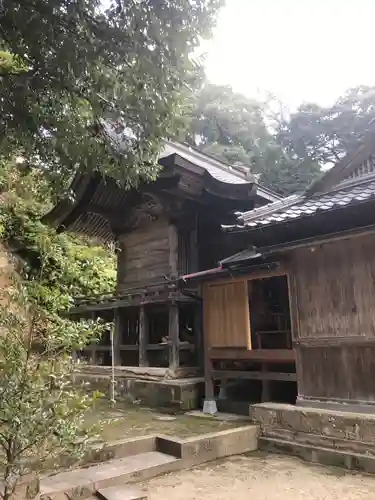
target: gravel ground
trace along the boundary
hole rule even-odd
[[[247,456],[236,456],[210,464],[153,479],[142,485],[149,495],[149,500],[240,500],[295,500],[299,499],[310,500],[375,500],[375,477],[352,473],[340,469],[323,467],[303,462],[295,458],[279,455],[258,452]]]

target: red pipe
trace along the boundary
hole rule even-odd
[[[209,274],[214,274],[221,271],[223,269],[222,266],[219,266],[219,267],[193,273],[185,275],[182,276],[181,279],[184,280],[197,277],[203,276]]]

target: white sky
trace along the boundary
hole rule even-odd
[[[221,11],[214,38],[203,46],[208,53],[206,65],[207,76],[213,83],[233,85],[234,90],[253,97],[263,91],[271,91],[292,110],[303,101],[314,101],[326,106],[348,88],[360,84],[375,85],[375,0],[227,0],[227,5]]]

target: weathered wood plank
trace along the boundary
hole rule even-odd
[[[208,352],[210,359],[237,360],[267,361],[277,363],[293,363],[295,360],[295,353],[293,349],[252,349],[254,350],[223,348],[225,349],[212,348]]]
[[[160,281],[170,274],[170,242],[169,225],[168,220],[163,217],[155,221],[150,221],[144,226],[140,227],[129,233],[120,237],[121,245],[125,250],[118,255],[118,276],[119,274],[118,289],[120,292],[131,285],[134,286]]]
[[[298,335],[296,339],[338,337],[375,337],[375,310],[373,306],[375,302],[375,234],[323,244],[313,248],[303,248],[293,251],[292,258],[298,305]]]

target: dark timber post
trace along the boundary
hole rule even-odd
[[[114,348],[114,365],[121,365],[121,354],[120,350],[122,334],[123,318],[122,314],[122,310],[117,307],[114,311],[114,334],[113,338]]]
[[[148,320],[144,305],[141,304],[139,314],[139,366],[144,367],[148,366],[147,348],[148,340]]]
[[[172,302],[169,306],[169,329],[168,333],[169,341],[169,365],[170,369],[174,370],[179,367],[179,313],[178,306],[176,302]]]
[[[204,350],[202,330],[202,304],[199,302],[195,304],[195,308],[193,328],[195,348],[197,353],[197,362],[199,368],[204,368]]]

